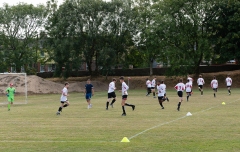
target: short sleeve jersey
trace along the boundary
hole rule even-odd
[[[198,78],[197,82],[198,84],[199,85],[203,85],[205,83],[203,78]]]
[[[178,83],[175,87],[176,90],[178,91],[182,91],[182,93],[185,89],[185,85],[182,83]]]
[[[163,97],[165,93],[165,88],[164,84],[159,84],[161,85],[157,85],[158,95],[158,97]]]
[[[67,96],[66,95],[68,94],[68,90],[65,86],[62,90],[62,94],[60,100],[61,101],[67,101]]]
[[[187,83],[186,83],[185,87],[186,85],[186,92],[191,92],[192,90],[192,86],[189,82]]]
[[[114,92],[115,90],[115,83],[113,82],[112,81],[109,85],[108,93]]]
[[[86,93],[92,93],[92,89],[94,88],[92,84],[87,84],[85,85]]]
[[[194,83],[193,82],[193,79],[190,77],[186,78],[188,79],[190,84]]]
[[[152,81],[148,80],[146,82],[147,87],[150,88],[151,88],[151,82]]]
[[[127,91],[129,88],[125,82],[122,82],[122,95],[128,95]]]
[[[211,87],[215,89],[218,88],[218,81],[215,79],[211,81]]]
[[[15,88],[11,87],[13,88],[9,87],[6,89],[6,93],[7,92],[9,96],[14,96],[15,90]]]
[[[226,84],[227,86],[231,86],[232,84],[232,79],[229,77],[227,77],[226,80]]]
[[[155,87],[156,85],[156,80],[154,78],[151,83],[151,87]]]

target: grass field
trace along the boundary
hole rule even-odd
[[[29,96],[28,104],[24,105],[15,105],[11,107],[11,111],[7,111],[7,105],[1,105],[0,110],[0,140],[1,144],[0,149],[1,152],[26,152],[30,151],[59,152],[83,152],[87,151],[106,152],[130,151],[139,152],[185,152],[210,151],[225,152],[240,151],[240,95],[240,89],[232,89],[232,95],[228,97],[227,90],[222,88],[217,94],[217,98],[213,98],[212,90],[205,90],[203,97],[196,89],[189,102],[184,101],[181,107],[181,111],[176,111],[178,100],[175,90],[168,90],[168,96],[171,102],[164,102],[165,110],[161,109],[156,99],[145,96],[145,90],[129,90],[129,95],[128,102],[136,105],[135,111],[126,106],[127,117],[121,117],[122,111],[120,104],[121,94],[117,93],[118,99],[113,107],[107,111],[105,110],[106,96],[106,92],[96,92],[96,95],[92,98],[93,108],[88,110],[83,94],[76,93],[70,94],[69,99],[71,105],[63,110],[60,116],[55,115],[59,105],[60,94],[44,95],[35,95]],[[122,137],[128,137],[130,143],[121,143]],[[188,117],[185,115],[190,111],[193,115]],[[227,105],[221,105],[223,101]]]

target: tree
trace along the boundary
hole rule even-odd
[[[195,0],[166,0],[159,2],[156,9],[159,15],[155,19],[155,23],[158,27],[157,33],[159,38],[163,41],[165,45],[164,50],[167,60],[165,64],[170,65],[168,72],[168,75],[183,75],[189,73],[199,73],[199,66],[203,59],[210,60],[212,53],[211,44],[208,39],[207,22],[215,16],[215,12],[211,11],[211,9],[214,5],[214,1],[209,1],[205,0],[201,1]]]
[[[212,19],[208,24],[208,31],[212,34],[209,37],[214,47],[214,51],[215,55],[219,56],[219,58],[213,57],[214,62],[219,63],[224,63],[229,60],[235,59],[239,61],[240,59],[240,6],[240,1],[238,0],[222,0],[217,2],[211,10],[215,12],[216,12],[216,17],[212,18]]]
[[[3,57],[4,55],[4,60],[1,59],[2,65],[4,61],[7,67],[16,67],[16,72],[20,72],[23,66],[27,72],[28,64],[32,63],[36,61],[35,57],[35,50],[39,49],[39,44],[37,38],[39,34],[39,31],[43,29],[43,26],[45,22],[46,14],[46,8],[42,5],[35,6],[22,3],[19,4],[14,6],[10,6],[6,3],[3,8],[0,8],[0,16],[1,20],[0,22],[1,32],[0,30],[2,44],[1,48]]]

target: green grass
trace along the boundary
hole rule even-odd
[[[158,151],[163,152],[184,152],[209,151],[226,152],[239,151],[240,147],[240,123],[239,119],[240,113],[239,106],[240,108],[240,90],[236,89],[232,90],[233,94],[228,96],[226,89],[220,89],[217,94],[217,98],[213,98],[212,90],[205,90],[204,94],[201,98],[199,91],[195,90],[189,102],[183,101],[180,112],[176,111],[178,100],[175,90],[171,90],[167,92],[171,102],[164,102],[165,110],[161,109],[156,99],[145,96],[145,90],[130,90],[129,95],[128,102],[136,105],[136,110],[132,111],[130,107],[126,107],[127,117],[121,117],[122,112],[120,104],[121,95],[118,91],[117,96],[118,98],[114,106],[107,111],[105,110],[106,96],[106,92],[99,92],[92,98],[93,108],[88,110],[83,94],[75,93],[69,95],[70,106],[64,109],[59,117],[55,114],[59,106],[60,94],[42,95],[35,95],[29,96],[28,104],[24,105],[13,105],[11,111],[7,111],[7,106],[3,104],[0,108],[0,152],[26,152],[30,151],[59,152],[83,152],[87,151],[106,152],[130,151],[139,152],[154,152]],[[131,138],[129,143],[122,143],[120,142],[123,137]],[[189,117],[183,117],[190,111],[193,115]],[[221,105],[223,101],[227,105]]]

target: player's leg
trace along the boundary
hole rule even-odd
[[[153,87],[152,86],[151,90],[153,94],[153,97],[156,98],[155,93],[155,88]]]
[[[201,95],[203,95],[203,84],[201,87]]]
[[[189,100],[190,92],[187,92],[187,102]]]
[[[62,108],[63,108],[65,102],[64,101],[60,101],[61,103],[59,108],[58,109],[57,113],[55,114],[60,115],[60,112],[62,112]]]
[[[122,112],[123,110],[122,116],[126,116],[125,105],[125,103],[126,99],[124,95],[122,97],[121,107],[122,105]]]
[[[109,103],[111,99],[111,96],[109,92],[108,94],[108,98],[106,104],[106,110],[108,110]]]
[[[231,86],[228,86],[228,90],[230,96],[231,94]]]
[[[113,109],[113,104],[114,104],[116,100],[116,95],[114,91],[111,96],[113,99],[110,105],[112,106]]]
[[[151,93],[151,88],[147,88],[147,95],[145,96],[149,96]]]
[[[9,112],[12,104],[13,104],[13,100],[12,97],[8,96],[8,110]]]
[[[163,97],[158,97],[158,99],[159,103],[162,108],[163,110],[164,108],[162,102],[163,104]]]
[[[92,108],[91,99],[91,94],[89,93],[87,94],[86,95],[86,100],[88,104],[88,109]]]
[[[216,97],[216,93],[217,91],[215,87],[213,90],[214,93],[214,97]]]
[[[164,100],[167,100],[169,103],[169,98],[167,96],[165,92],[164,96]]]
[[[182,96],[183,98],[183,92],[182,91],[178,91],[179,101],[177,110],[180,111],[181,102],[183,101]]]
[[[69,101],[67,99],[65,103],[63,106],[64,107],[66,107],[70,105]]]

